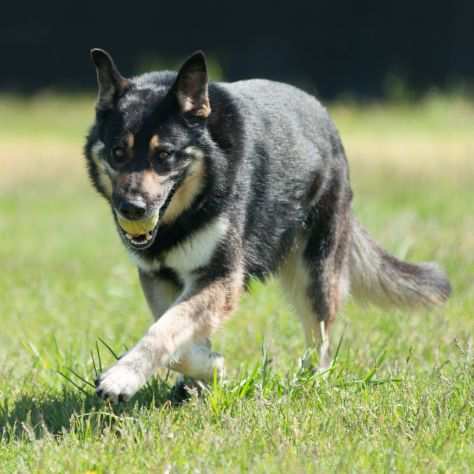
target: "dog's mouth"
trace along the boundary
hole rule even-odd
[[[146,218],[138,220],[130,220],[125,218],[115,210],[114,213],[119,231],[126,243],[136,250],[144,250],[150,247],[155,241],[158,231],[160,217],[164,215],[183,177],[184,176],[180,176],[172,186],[171,186],[165,201],[161,206],[155,208],[156,210]]]
[[[156,237],[159,225],[159,210],[152,215],[144,219],[138,220],[130,220],[123,217],[116,213],[116,220],[121,234],[129,245],[136,249],[144,250],[152,245]]]

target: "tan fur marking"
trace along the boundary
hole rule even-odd
[[[136,347],[140,351],[144,349],[146,353],[153,354],[155,368],[168,366],[174,362],[173,355],[180,353],[196,341],[202,341],[211,336],[222,322],[228,318],[236,307],[243,288],[243,273],[241,267],[226,278],[215,281],[203,288],[191,289],[183,294],[176,304],[169,309],[156,323],[152,325],[147,334]]]
[[[331,366],[332,361],[331,358],[330,340],[329,338],[330,328],[333,322],[329,321],[320,321],[320,327],[321,343],[319,351],[320,358],[319,365],[320,370],[324,371],[328,370]]]
[[[210,104],[202,104],[202,106],[195,111],[194,114],[197,116],[205,118],[209,117],[210,113],[211,113],[211,109],[209,105]]]
[[[189,112],[196,116],[206,118],[211,114],[211,109],[207,96],[204,102],[196,105],[192,98],[180,91],[177,94],[179,103],[180,103],[182,111],[186,113]]]
[[[160,143],[159,135],[158,134],[154,134],[150,140],[149,145],[149,149],[150,153],[151,153],[155,152],[158,147],[159,147]]]
[[[175,193],[162,219],[164,223],[168,224],[176,220],[183,211],[189,208],[197,195],[201,191],[204,181],[204,174],[205,176],[204,166],[201,160],[197,160],[192,166],[190,173]]]
[[[329,294],[329,310],[328,321],[333,322],[335,319],[341,302],[340,299],[340,280],[333,272],[330,277],[328,292]]]
[[[178,303],[178,307],[188,315],[199,327],[197,334],[199,340],[209,337],[221,323],[228,318],[237,304],[242,290],[243,278],[243,274],[240,270],[235,272],[226,279],[219,280],[214,282],[206,288],[201,290],[190,296],[183,295],[181,302]],[[207,317],[203,318],[203,313],[208,313]]]
[[[155,196],[159,194],[163,185],[163,179],[157,173],[152,170],[147,170],[143,172],[142,184],[141,184],[142,190],[152,196]]]
[[[129,151],[130,151],[133,149],[134,145],[134,140],[135,142],[134,135],[130,132],[128,132],[125,138],[125,141]]]
[[[202,380],[212,380],[214,373],[219,377],[222,377],[224,370],[224,360],[221,355],[211,351],[210,341],[206,339],[202,341],[194,341],[190,346],[177,353],[173,354],[171,358],[169,368],[186,375]],[[170,307],[171,307],[178,298],[181,292],[180,288],[170,281],[152,277],[140,271],[140,279],[145,296],[156,322]]]

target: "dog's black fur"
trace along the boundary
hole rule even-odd
[[[287,286],[300,285],[304,305],[311,308],[315,321],[331,322],[350,286],[365,299],[405,306],[442,303],[450,293],[449,283],[439,269],[431,265],[414,265],[402,262],[387,254],[371,240],[353,217],[351,207],[352,194],[346,157],[338,133],[325,108],[312,96],[292,86],[265,80],[252,80],[233,83],[208,83],[205,60],[202,53],[196,53],[184,65],[178,74],[169,72],[149,73],[133,79],[123,79],[107,53],[94,49],[93,59],[97,67],[100,90],[96,121],[89,134],[85,151],[92,183],[111,203],[115,217],[123,204],[139,199],[146,217],[158,209],[162,217],[181,186],[185,186],[189,171],[199,160],[202,171],[201,182],[190,203],[179,210],[173,219],[157,223],[152,242],[137,246],[132,244],[118,225],[120,236],[145,273],[149,262],[162,260],[163,266],[149,271],[186,287],[186,277],[180,270],[166,265],[166,255],[216,218],[224,216],[228,224],[225,234],[218,242],[210,260],[194,270],[200,275],[202,288],[208,282],[241,272],[243,282],[283,271],[292,255],[296,258],[291,275],[302,281],[286,281]],[[162,180],[152,193],[142,187],[143,175],[150,170]],[[123,150],[123,143],[125,134],[133,134],[133,150]],[[156,134],[160,139],[155,155],[149,153],[151,140]],[[118,164],[114,155],[116,147],[120,147]],[[185,152],[190,146],[195,153],[190,156]],[[94,146],[100,143],[99,152],[94,153]]]

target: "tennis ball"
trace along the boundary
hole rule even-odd
[[[135,236],[142,235],[152,231],[155,227],[158,221],[159,215],[160,214],[156,213],[155,214],[147,218],[139,220],[130,220],[126,219],[121,216],[117,215],[117,220],[121,228],[130,235]]]

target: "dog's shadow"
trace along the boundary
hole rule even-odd
[[[112,429],[122,419],[122,415],[132,416],[144,409],[160,407],[167,405],[172,409],[180,407],[189,397],[179,389],[173,388],[165,382],[159,380],[155,380],[142,389],[130,402],[114,405],[100,400],[92,391],[83,393],[71,387],[65,386],[60,394],[41,393],[36,395],[24,395],[12,402],[5,401],[0,407],[0,439],[7,440],[27,440],[31,441],[49,436],[58,436],[71,432],[79,434],[91,431],[99,433],[107,429]]]

